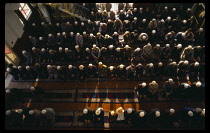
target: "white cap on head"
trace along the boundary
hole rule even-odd
[[[138,8],[134,8],[134,11],[138,10],[136,9]]]
[[[99,115],[101,112],[100,108],[99,110],[98,108],[95,112],[96,115]]]
[[[203,31],[203,28],[199,28],[199,31]]]
[[[44,22],[41,22],[41,25],[44,25]]]
[[[173,65],[177,65],[176,64],[175,60],[174,62],[172,62]]]
[[[173,79],[171,78],[168,79],[169,82],[173,82]]]
[[[153,18],[152,21],[156,21],[157,20]]]
[[[80,70],[84,68],[84,65],[80,65],[79,68]]]
[[[32,50],[35,50],[37,48],[33,47],[32,46]]]
[[[152,84],[156,84],[156,81],[152,81]]]
[[[31,67],[27,66],[26,65],[26,69],[29,69]]]
[[[152,33],[155,34],[156,32],[156,30],[152,30]]]
[[[44,37],[39,37],[39,40],[42,40],[43,38]]]
[[[166,47],[170,47],[170,44],[166,44]]]
[[[113,45],[109,45],[109,47],[111,50],[114,46]]]
[[[57,66],[58,71],[60,68],[61,70],[61,66]]]
[[[35,90],[35,88],[36,87],[32,86],[31,85],[30,90]]]
[[[186,82],[184,85],[184,88],[188,88],[189,86]]]
[[[204,117],[205,115],[205,109],[203,109],[201,113]]]
[[[108,19],[108,22],[111,22],[111,19]],[[98,22],[98,21],[97,20],[97,22]]]
[[[134,20],[137,20],[137,17],[134,17]]]
[[[116,113],[112,110],[110,113],[112,116]]]
[[[87,114],[88,113],[88,109],[84,109],[83,112],[83,114]]]
[[[192,49],[192,46],[190,45],[188,45],[188,48]]]
[[[98,31],[97,35],[101,35],[100,31],[99,33]]]
[[[123,10],[120,10],[120,12],[123,12]]]
[[[186,59],[183,63],[183,64],[188,65],[189,63],[188,59],[187,61]]]
[[[112,70],[115,68],[112,66],[109,67],[111,71]]]
[[[79,33],[75,34],[78,36],[81,34]]]
[[[147,46],[151,46],[151,43],[147,43]]]
[[[37,24],[34,23],[31,25],[35,26]]]
[[[101,65],[104,63],[100,62],[97,64]]]
[[[52,65],[47,65],[47,68],[50,68],[51,66]]]
[[[11,68],[7,68],[7,71],[10,72]]]
[[[128,114],[132,113],[132,108],[128,108],[127,111],[127,113],[130,113]]]
[[[77,45],[76,44],[75,49],[79,48],[79,45]]]
[[[22,68],[22,66],[18,66],[18,69]]]
[[[143,111],[139,113],[140,118],[141,117],[144,117],[145,115],[145,111],[144,113]]]
[[[91,37],[94,35],[91,33],[90,36]]]
[[[29,36],[29,38],[32,38],[32,36]]]
[[[151,63],[150,62],[149,67],[153,67],[153,63]]]
[[[26,53],[26,50],[23,50],[22,52],[23,54]]]
[[[15,112],[20,113],[24,112],[23,111],[22,109],[18,109],[16,110],[15,111]]]
[[[86,34],[85,30],[83,33],[84,34]]]
[[[174,11],[176,11],[176,8],[171,9]]]
[[[10,93],[10,89],[6,89],[6,91],[5,91],[7,94]]]
[[[183,20],[183,23],[187,23],[187,20]]]
[[[123,68],[125,66],[122,64],[118,67]]]
[[[145,81],[144,83],[143,81],[142,86],[144,86],[145,88],[146,84]]]
[[[68,51],[68,48],[65,48],[65,51]]]
[[[57,26],[59,26],[59,23],[56,23]]]
[[[7,110],[6,113],[6,115],[10,115],[11,114],[11,110]]]
[[[141,20],[144,22],[146,22],[146,19]]]
[[[186,33],[181,33],[182,36],[186,36]]]
[[[156,44],[156,47],[160,47],[160,44]]]
[[[71,32],[70,31],[70,35],[73,35],[75,33]]]
[[[93,66],[90,62],[89,67]]]
[[[49,37],[53,36],[51,35],[53,34],[48,34]]]
[[[143,10],[142,6],[140,9],[141,10]]]
[[[175,110],[171,108],[169,111],[169,112],[174,113],[175,111]]]
[[[88,20],[88,23],[92,22],[90,21],[92,20]]]
[[[84,22],[81,22],[81,25],[84,25]]]
[[[164,19],[161,19],[161,22],[164,22]]]
[[[161,66],[162,66],[162,62],[159,62],[158,65]]]
[[[75,24],[78,24],[77,20],[76,22],[75,20]]]
[[[195,62],[194,66],[195,64],[195,66],[199,66],[199,62]]]
[[[45,51],[45,48],[42,48],[41,51]]]
[[[188,10],[191,10],[189,7]]]
[[[171,20],[171,17],[167,17],[167,20]]]
[[[94,44],[93,47],[94,48],[97,46]]]
[[[53,52],[52,48],[51,50],[50,48],[49,52]]]
[[[201,86],[201,82],[199,80],[196,84],[196,87],[200,87]]]
[[[89,51],[89,48],[84,49],[87,51]]]
[[[69,65],[68,68],[72,68],[72,65]]]
[[[128,48],[129,46],[130,45],[125,45],[125,48]]]
[[[46,114],[47,111],[44,109],[40,112],[43,114]]]
[[[35,112],[32,110],[30,110],[29,113],[31,115]]]
[[[70,22],[67,22],[67,24],[70,24]]]
[[[168,9],[168,7],[165,7],[165,9]]]
[[[178,44],[177,46],[178,48],[182,48],[182,44]]]
[[[57,35],[60,35],[60,33],[57,33]]]
[[[156,117],[159,117],[160,115],[160,111],[156,111],[155,114]]]
[[[115,32],[113,33],[116,35],[119,33]]]
[[[120,50],[119,46],[117,49],[116,47],[116,51],[120,51]]]
[[[145,34],[143,37],[142,35],[142,39],[146,39],[146,38]]]
[[[62,47],[59,47],[59,50],[62,50]]]
[[[193,112],[192,111],[188,111],[188,115],[192,117],[193,116]]]
[[[140,48],[138,46],[135,51],[140,51]]]

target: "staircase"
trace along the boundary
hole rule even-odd
[[[58,5],[58,9],[73,16],[78,18],[82,21],[87,21],[88,19],[88,17],[89,9],[82,6],[78,4],[72,3],[64,3],[66,4],[62,3],[59,3]]]

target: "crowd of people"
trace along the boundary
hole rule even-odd
[[[140,109],[142,110],[136,110],[133,108],[129,108],[123,109],[123,107],[120,107],[115,110],[110,110],[109,113],[109,117],[108,122],[111,124],[117,123],[120,124],[120,123],[129,124],[136,128],[165,128],[186,127],[196,127],[203,128],[205,124],[205,109],[199,108],[197,108],[185,107],[179,110],[176,110],[172,108],[163,110],[156,108],[147,111]],[[83,110],[83,117],[84,123],[99,123],[104,124],[104,110],[101,106],[93,110],[89,107],[85,107]]]

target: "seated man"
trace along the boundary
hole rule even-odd
[[[106,78],[107,76],[108,69],[106,65],[105,65],[101,62],[99,62],[98,70],[98,74],[99,78]]]
[[[173,96],[173,91],[175,87],[175,83],[174,83],[172,78],[169,78],[168,81],[166,81],[163,87],[164,93],[163,91],[164,95],[164,97],[165,95],[167,99],[170,98],[170,100]]]

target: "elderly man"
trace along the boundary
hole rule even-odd
[[[96,62],[97,64],[101,55],[101,50],[94,44],[91,50],[91,55],[93,56],[95,64]]]
[[[132,49],[129,45],[125,45],[124,50],[124,60],[129,61],[131,60],[132,53]]]
[[[158,64],[154,66],[154,75],[158,77],[165,76],[166,75],[165,68],[166,67],[164,67],[162,62],[159,62]]]
[[[152,78],[150,79],[154,79],[154,67],[153,63],[148,63],[145,67],[143,74],[146,76]]]
[[[85,107],[82,112],[83,113],[84,123],[89,123],[93,122],[93,112],[90,107]]]
[[[194,59],[194,48],[190,45],[187,47],[185,47],[181,54],[180,59],[183,60],[193,61]]]
[[[137,110],[135,111],[134,120],[134,125],[133,126],[137,128],[143,128],[147,127],[147,125],[148,115],[146,111],[142,110]]]
[[[148,88],[149,92],[149,96],[150,98],[155,97],[156,101],[158,101],[158,89],[159,85],[155,82],[157,81],[153,81],[149,83],[149,87]]]
[[[196,63],[191,63],[188,70],[190,70],[188,72],[189,76],[189,80],[193,82],[195,82],[199,80],[200,70],[200,66],[199,62],[194,62]]]
[[[143,55],[143,50],[141,48],[137,47],[134,51],[132,55],[132,59],[130,60],[135,61],[139,61],[137,62],[141,61],[145,61],[143,56],[142,53]]]
[[[79,81],[83,81],[86,80],[87,76],[87,69],[84,65],[80,65],[78,71],[78,79]]]
[[[116,69],[117,69],[117,75],[118,79],[125,79],[126,77],[126,69],[125,65],[121,64],[119,65],[118,65]]]
[[[174,83],[172,78],[169,78],[168,81],[166,81],[163,87],[163,92],[165,97],[166,95],[167,100],[169,97],[172,101],[173,96],[173,92],[175,88],[175,81]]]
[[[147,98],[148,94],[148,85],[144,82],[140,84],[139,83],[138,88],[135,88],[135,90],[137,94],[137,96],[141,99],[143,95],[143,98]],[[139,99],[139,101],[140,101],[140,100]]]
[[[99,65],[97,69],[98,73],[98,77],[101,78],[106,78],[107,76],[108,69],[106,65],[101,62],[98,63]]]
[[[135,75],[135,66],[132,64],[127,67],[126,68],[126,79],[129,80],[129,81],[134,79]]]
[[[44,108],[41,112],[43,119],[43,126],[53,126],[55,123],[55,117],[56,113],[54,109],[50,108]]]
[[[108,72],[107,73],[107,77],[113,80],[116,80],[117,76],[117,71],[115,66],[110,66]]]
[[[98,124],[104,124],[104,109],[101,107],[99,107],[97,108],[92,112],[94,113],[93,116],[93,120],[94,124],[100,123]]]
[[[28,65],[32,65],[33,61],[33,59],[30,53],[28,52],[25,51],[27,50],[23,50],[22,53],[25,58],[25,64]]]
[[[126,108],[124,111],[125,118],[125,122],[129,124],[132,124],[133,126],[135,112],[134,108]]]
[[[138,80],[139,79],[143,76],[144,68],[142,64],[140,63],[138,63],[135,68],[136,71],[135,76]]]
[[[95,65],[91,64],[88,65],[87,73],[87,77],[90,78],[94,78],[98,77],[97,74],[96,68]]]
[[[153,128],[160,128],[162,125],[162,119],[163,121],[162,115],[162,111],[161,113],[160,109],[156,108],[152,108],[149,112],[148,114],[148,118],[147,123],[148,127]]]
[[[153,49],[150,43],[149,43],[143,46],[143,54],[144,58],[146,61],[150,60],[154,60],[155,57],[154,56]]]

